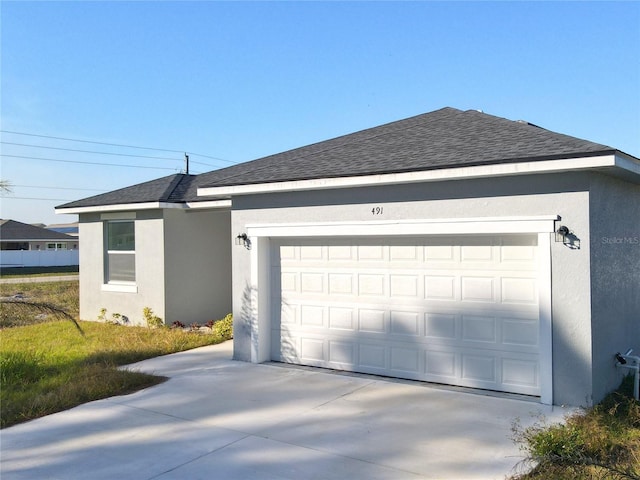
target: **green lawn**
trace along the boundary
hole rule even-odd
[[[77,274],[79,271],[79,266],[74,266],[40,267],[8,267],[0,268],[0,278],[26,277],[39,276],[51,276]]]
[[[121,370],[116,367],[149,358],[221,342],[231,337],[230,318],[214,326],[212,334],[201,334],[180,329],[136,327],[96,322],[77,322],[67,319],[59,319],[51,314],[43,315],[39,309],[17,303],[3,303],[0,307],[0,427],[5,427],[67,409],[89,401],[128,393],[160,383],[164,378]],[[78,315],[78,281],[29,284],[0,285],[0,297],[11,297],[19,293],[28,301],[66,310],[75,319]]]
[[[79,322],[84,335],[69,321],[59,320],[33,325],[0,329],[0,412],[2,428],[69,408],[93,400],[129,393],[162,382],[163,378],[120,370],[116,367],[145,359],[224,341],[223,337],[214,334],[206,335],[165,328],[151,329],[144,327],[131,327],[95,322]]]

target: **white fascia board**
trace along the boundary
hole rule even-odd
[[[76,214],[96,212],[105,212],[141,210],[147,210],[169,208],[185,208],[180,204],[161,202],[146,202],[144,203],[118,204],[112,205],[105,205],[81,207],[58,208],[54,209],[56,214]]]
[[[307,190],[329,189],[409,183],[454,180],[531,174],[536,173],[551,173],[612,167],[624,167],[621,160],[616,162],[617,156],[612,154],[600,156],[530,162],[510,163],[463,167],[440,169],[424,171],[345,177],[315,179],[220,187],[207,187],[198,189],[198,196],[227,196]]]
[[[151,202],[126,204],[106,205],[85,207],[55,208],[55,214],[76,214],[97,212],[132,211],[162,209],[193,209],[216,208],[227,208],[231,206],[231,200],[213,200],[211,201],[179,203],[163,202]]]
[[[618,151],[615,156],[615,166],[634,174],[640,176],[640,161],[636,158]]]
[[[554,233],[554,222],[561,218],[557,215],[544,215],[546,216],[514,217],[479,217],[475,218],[431,219],[408,221],[387,221],[353,222],[281,224],[263,224],[247,225],[247,235],[252,238],[269,237],[290,237],[345,236],[359,237],[366,236],[442,235],[477,234]]]
[[[202,209],[225,208],[230,208],[232,204],[232,200],[213,200],[209,201],[189,202],[186,203],[187,208],[192,209]]]

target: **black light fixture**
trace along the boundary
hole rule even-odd
[[[247,250],[251,248],[251,243],[246,233],[241,233],[236,236],[235,240],[235,244],[244,246]]]
[[[565,239],[570,232],[568,227],[563,225],[561,225],[556,231],[556,242],[561,242],[565,243]]]

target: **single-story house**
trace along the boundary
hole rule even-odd
[[[0,266],[4,268],[38,266],[36,267],[51,266],[75,266],[79,265],[78,238],[46,229],[36,225],[27,224],[13,220],[0,220]]]
[[[76,238],[79,238],[78,223],[74,222],[72,223],[55,224],[47,225],[45,228],[52,231],[63,233]]]
[[[143,307],[150,307],[167,322],[201,322],[234,312],[234,359],[253,362],[278,361],[534,396],[546,404],[592,405],[617,386],[626,370],[616,369],[614,353],[640,347],[640,160],[611,147],[556,133],[523,121],[513,121],[478,112],[446,108],[196,176],[178,174],[59,206],[57,212],[79,214],[81,238],[81,318],[94,320],[102,307],[141,322]]]
[[[0,219],[0,250],[72,250],[78,248],[78,238],[59,232],[54,231],[41,227],[12,220]]]

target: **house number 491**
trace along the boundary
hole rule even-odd
[[[383,207],[373,207],[371,211],[372,215],[382,215],[383,213]]]

